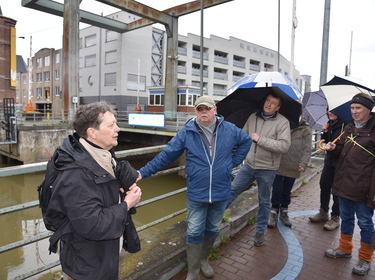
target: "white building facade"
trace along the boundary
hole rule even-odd
[[[187,106],[193,108],[194,101],[200,94],[200,36],[192,34],[179,35],[178,42],[178,56],[174,58],[166,57],[166,32],[150,25],[133,31],[122,34],[92,26],[80,30],[79,72],[80,102],[84,104],[100,100],[105,100],[116,105],[118,110],[131,111],[138,103],[143,111],[161,111],[164,103],[164,91],[166,59],[176,59],[178,75],[178,105],[183,107]],[[244,76],[261,71],[277,71],[277,64],[281,73],[289,75],[290,62],[275,51],[234,37],[225,39],[211,34],[210,38],[204,38],[203,49],[203,85],[204,93],[212,97],[215,101],[219,101],[227,95],[227,90],[237,81]],[[127,23],[134,21],[139,17],[125,12],[118,12],[108,17]],[[305,88],[304,79],[294,67],[293,79],[300,88]]]

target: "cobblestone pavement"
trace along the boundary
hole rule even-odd
[[[320,174],[317,174],[292,194],[292,200],[289,210],[290,217],[293,224],[291,229],[284,227],[279,221],[277,229],[267,229],[265,236],[265,245],[261,247],[253,246],[255,231],[255,225],[249,225],[230,238],[228,242],[220,245],[217,254],[221,255],[221,259],[210,261],[215,271],[215,280],[244,280],[291,279],[307,280],[314,279],[375,279],[375,267],[372,268],[367,276],[357,276],[352,274],[352,269],[358,259],[359,237],[359,229],[357,224],[353,240],[355,245],[352,258],[348,259],[331,259],[324,256],[324,250],[338,247],[339,229],[330,232],[323,229],[324,223],[310,223],[308,217],[317,213],[319,206],[319,197],[320,193],[319,184]],[[187,272],[182,271],[170,280],[185,280]],[[201,279],[206,279],[203,275],[199,275]]]

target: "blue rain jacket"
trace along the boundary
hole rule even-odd
[[[186,151],[187,196],[191,200],[201,202],[211,202],[228,200],[231,196],[232,169],[242,163],[248,152],[252,141],[249,135],[241,129],[237,128],[235,125],[224,120],[223,116],[217,115],[216,143],[214,156],[211,158],[208,148],[195,123],[195,118],[189,120],[179,132],[168,142],[166,147],[151,161],[144,167],[139,170],[143,178],[147,178],[176,160]]]

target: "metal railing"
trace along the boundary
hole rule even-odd
[[[47,162],[39,162],[41,163],[29,164],[13,167],[0,168],[0,177],[4,177],[9,176],[25,174],[35,172],[43,172],[46,168]],[[37,242],[50,237],[54,232],[48,231],[36,235],[29,238],[5,245],[0,247],[0,253],[2,253]],[[135,155],[139,155],[160,152],[166,145],[160,145],[157,146],[115,152],[118,158],[122,158]],[[39,206],[39,200],[29,202],[0,209],[0,215],[5,215]],[[186,207],[180,210],[156,220],[137,228],[137,232],[139,232],[166,221],[186,212]],[[16,277],[13,279],[25,279],[41,273],[61,264],[59,261],[55,261]],[[178,194],[186,191],[186,187],[140,202],[137,206],[138,208],[149,204]],[[173,168],[163,170],[151,176],[150,178],[175,173],[185,169],[185,165]]]

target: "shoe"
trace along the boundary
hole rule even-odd
[[[351,258],[352,256],[351,254],[347,254],[340,250],[342,249],[338,248],[335,248],[337,249],[329,249],[325,251],[325,256],[329,257],[330,258]]]
[[[267,226],[269,228],[275,228],[277,225],[278,217],[278,213],[276,211],[272,210],[271,209],[270,213]]]
[[[257,232],[255,236],[254,242],[254,246],[255,246],[259,247],[264,245],[264,233],[259,233]]]
[[[323,227],[324,229],[328,231],[332,231],[336,229],[340,226],[340,218],[337,216],[331,216],[331,218]]]
[[[320,209],[318,213],[315,215],[311,217],[309,217],[310,221],[315,223],[322,222],[327,222],[329,219],[328,212],[326,212],[322,209]]]
[[[367,275],[370,269],[371,264],[372,263],[361,259],[359,259],[357,263],[353,268],[352,273],[358,275],[362,276]]]
[[[280,217],[279,217],[282,222],[285,226],[290,227],[292,226],[292,224],[289,219],[288,215],[288,211],[287,210],[283,210],[282,208],[280,215]]]

